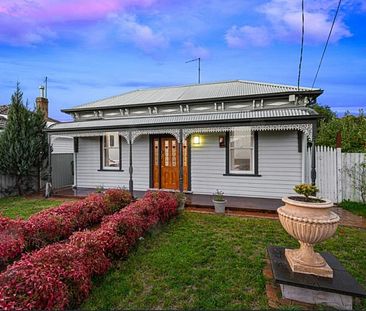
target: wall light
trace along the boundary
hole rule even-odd
[[[200,145],[201,143],[201,137],[197,135],[193,136],[193,144],[196,145]]]

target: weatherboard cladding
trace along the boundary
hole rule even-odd
[[[260,177],[236,176],[224,176],[225,170],[225,148],[220,148],[218,141],[219,133],[202,134],[203,147],[192,145],[191,154],[191,184],[193,193],[212,194],[219,185],[226,195],[277,198],[287,195],[293,194],[293,185],[301,182],[301,160],[302,154],[297,151],[297,131],[282,131],[280,132],[258,132],[259,156],[258,164]],[[79,139],[79,152],[77,156],[77,187],[95,188],[99,186],[108,187],[128,187],[129,177],[129,148],[126,142],[122,140],[122,171],[100,171],[99,137],[84,137]],[[150,172],[149,161],[149,140],[147,136],[140,136],[136,141],[133,148],[133,160],[134,166],[133,171],[134,189],[145,191],[149,188],[149,176]]]
[[[124,118],[112,119],[107,120],[103,119],[86,121],[80,121],[55,124],[48,129],[48,131],[57,131],[55,132],[89,129],[124,127],[139,126],[156,126],[162,124],[172,124],[197,123],[210,121],[211,122],[226,120],[232,121],[235,120],[249,120],[273,118],[302,117],[307,117],[316,115],[315,111],[309,108],[289,108],[285,109],[275,109],[231,112],[198,113],[191,113],[162,116],[145,116]]]
[[[183,86],[171,87],[166,87],[133,91],[85,104],[76,106],[71,109],[66,109],[63,111],[69,111],[81,109],[111,108],[121,106],[148,104],[152,104],[210,99],[219,99],[224,98],[249,96],[295,92],[299,91],[304,92],[322,92],[321,89],[300,87],[299,89],[295,86],[239,80],[231,81]]]

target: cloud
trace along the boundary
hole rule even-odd
[[[67,29],[75,30],[83,25],[100,21],[108,17],[107,16],[116,12],[120,13],[131,9],[146,8],[153,5],[158,0],[105,0],[101,1],[79,0],[1,0],[0,7],[0,43],[16,45],[34,45],[46,40],[57,37],[57,33]]]
[[[160,49],[167,47],[169,43],[167,38],[165,38],[163,34],[155,31],[150,27],[137,21],[136,16],[127,14],[118,15],[114,14],[109,17],[112,22],[118,27],[118,32],[120,36],[120,39],[126,42],[132,42],[137,47],[148,53],[155,52]]]
[[[260,26],[259,27],[246,25],[241,27],[233,26],[228,30],[225,36],[226,41],[229,47],[234,48],[243,48],[249,46],[255,46],[260,47],[268,45],[270,43],[270,39],[269,34],[267,28]]]
[[[193,58],[204,58],[202,59],[208,58],[210,54],[209,50],[199,45],[197,45],[193,43],[190,41],[185,41],[183,45],[184,52],[188,55]]]
[[[285,0],[270,0],[256,8],[257,12],[261,15],[262,24],[260,26],[244,25],[240,27],[236,26],[231,27],[227,32],[225,38],[229,47],[236,48],[241,48],[249,46],[262,46],[267,45],[272,42],[280,42],[298,43],[301,35],[301,1]],[[314,0],[305,1],[305,44],[319,44],[324,43],[328,35],[336,9],[338,1],[330,0],[320,1]],[[352,36],[352,34],[344,21],[344,17],[341,10],[334,26],[330,42],[334,43],[344,38]],[[355,2],[345,1],[342,5],[348,9],[355,9]]]

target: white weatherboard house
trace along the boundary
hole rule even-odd
[[[74,137],[74,186],[78,188],[113,187],[126,187],[131,190],[167,189],[191,192],[198,194],[211,194],[217,189],[223,190],[226,195],[249,197],[278,198],[293,193],[293,185],[306,181],[310,182],[305,165],[307,143],[314,140],[316,131],[316,123],[319,117],[316,112],[307,106],[316,102],[316,98],[323,92],[319,89],[238,80],[232,81],[184,86],[137,90],[72,108],[62,111],[73,116],[73,122],[55,124],[48,129],[49,135],[64,135]],[[315,182],[315,164],[313,160],[312,169],[312,181]]]

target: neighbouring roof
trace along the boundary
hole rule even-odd
[[[0,129],[6,128],[5,127],[7,119],[4,117],[0,115]]]
[[[0,105],[0,115],[1,115],[7,116],[9,111],[9,105]],[[57,120],[49,117],[47,119],[47,122],[51,123],[53,123],[51,124],[61,122]],[[2,117],[6,122],[7,117],[6,119],[6,117]],[[0,117],[1,120],[1,116]],[[0,122],[1,124],[1,121]]]
[[[109,129],[118,128],[120,129],[139,126],[157,126],[191,124],[203,124],[207,122],[214,123],[226,122],[257,121],[264,119],[269,120],[280,120],[299,119],[317,117],[318,115],[312,108],[301,108],[272,109],[262,110],[258,110],[235,112],[194,113],[169,115],[132,117],[115,119],[108,119],[58,123],[49,127],[48,131],[53,132],[61,132],[85,130],[100,129]]]
[[[7,105],[0,105],[0,116],[1,114],[6,115],[8,114],[9,106]]]
[[[205,100],[241,97],[246,97],[262,95],[281,94],[287,94],[296,93],[297,91],[313,93],[319,96],[323,91],[318,88],[314,88],[300,87],[287,85],[251,81],[237,80],[229,81],[201,84],[183,86],[165,87],[132,91],[115,96],[99,100],[82,105],[76,106],[72,108],[61,110],[65,112],[100,108],[103,109],[123,106],[136,105],[156,104]]]

